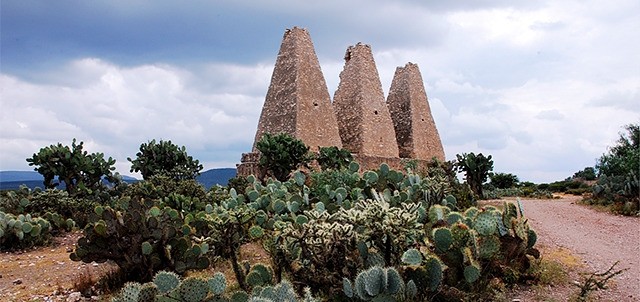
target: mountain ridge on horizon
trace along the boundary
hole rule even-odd
[[[0,190],[12,190],[17,189],[23,184],[32,189],[36,187],[42,187],[44,178],[41,174],[35,171],[28,171],[8,170],[6,171],[0,171]],[[229,179],[236,176],[236,168],[213,168],[201,173],[196,179],[199,182],[207,189],[217,184],[222,185],[227,185]],[[130,183],[141,180],[134,177],[123,175],[121,175],[124,181]]]

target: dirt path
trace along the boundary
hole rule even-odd
[[[606,292],[595,293],[599,301],[640,301],[640,219],[636,217],[617,216],[607,213],[599,212],[584,206],[575,204],[581,197],[568,196],[562,199],[548,200],[523,199],[524,213],[538,234],[539,244],[547,247],[568,249],[585,263],[587,272],[604,272],[616,261],[620,261],[616,269],[629,268],[623,274],[615,277],[613,286]],[[573,292],[578,288],[574,287]]]

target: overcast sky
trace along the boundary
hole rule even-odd
[[[590,165],[615,142],[623,125],[640,121],[640,0],[588,1],[520,1],[500,0],[468,1],[375,0],[341,1],[258,0],[252,1],[41,1],[1,0],[0,99],[0,170],[32,170],[24,160],[43,147],[60,142],[69,146],[73,138],[84,141],[89,152],[102,152],[117,159],[116,168],[123,175],[132,175],[127,157],[134,157],[141,143],[153,139],[169,140],[183,146],[207,168],[234,167],[243,152],[249,152],[284,30],[298,25],[309,30],[331,94],[336,90],[346,48],[360,41],[371,45],[386,95],[396,67],[412,62],[419,64],[430,103],[448,160],[465,151],[492,155],[496,172],[514,173],[522,180],[540,183],[563,179]]]

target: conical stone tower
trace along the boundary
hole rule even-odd
[[[396,69],[387,100],[388,106],[394,125],[400,157],[429,161],[434,157],[442,161],[445,160],[444,150],[433,118],[431,112],[427,96],[425,91],[422,77],[417,64],[408,63],[403,67],[399,67]]]
[[[260,155],[256,147],[257,143],[265,133],[277,134],[282,133],[287,133],[303,141],[313,151],[317,151],[318,147],[331,146],[342,147],[336,120],[331,103],[329,92],[308,31],[301,28],[295,27],[285,31],[259,121],[252,152],[242,154],[241,164],[237,165],[237,175],[260,175],[265,172],[259,168],[258,163]]]
[[[334,97],[333,104],[344,148],[360,156],[386,158],[398,158],[399,154],[392,121],[384,97],[379,77],[370,46],[360,43],[349,47],[346,52],[344,69],[340,74],[340,83]]]
[[[303,141],[313,151],[317,151],[318,147],[331,146],[343,147],[339,134],[336,119],[334,115],[328,90],[310,35],[306,29],[295,27],[285,31],[284,35],[262,111],[253,147],[253,152],[257,152],[256,145],[265,133],[287,133]]]

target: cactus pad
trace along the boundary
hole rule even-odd
[[[537,235],[535,231],[531,229],[529,229],[528,232],[527,248],[533,248],[533,247],[537,241]]]
[[[178,275],[172,272],[164,271],[160,271],[153,277],[153,282],[156,286],[161,294],[165,294],[174,290],[179,286],[180,282]]]
[[[149,283],[142,285],[139,292],[138,299],[137,301],[142,302],[153,302],[157,301],[157,297],[158,291],[157,287],[152,283]]]
[[[479,239],[477,251],[479,257],[485,259],[489,259],[495,256],[500,250],[500,239],[496,236],[481,236]]]
[[[432,234],[435,246],[438,251],[443,252],[447,251],[451,246],[453,242],[453,239],[452,234],[450,229],[445,227],[440,227],[442,228],[438,228],[434,229]]]
[[[209,278],[207,281],[210,291],[215,295],[221,295],[225,291],[227,284],[227,282],[225,276],[220,272],[216,272],[213,277]]]
[[[456,212],[449,212],[451,213],[447,214],[446,220],[449,225],[452,225],[460,221],[463,221],[464,219],[464,218],[460,213]]]
[[[178,288],[178,292],[181,299],[186,302],[199,302],[203,300],[207,297],[209,291],[209,287],[207,281],[197,278],[187,278],[181,282]]]
[[[451,226],[451,231],[453,242],[453,244],[457,247],[462,247],[466,246],[471,238],[470,230],[468,226],[465,224],[461,222],[460,222]]]
[[[410,249],[404,252],[401,259],[404,264],[411,265],[420,265],[423,259],[421,254],[417,249],[413,248]]]
[[[464,276],[467,283],[473,283],[479,279],[480,275],[480,269],[478,266],[474,265],[469,265],[465,267],[464,272]]]
[[[474,224],[474,228],[480,235],[484,236],[488,236],[493,234],[496,232],[497,226],[495,219],[491,211],[485,211],[477,215],[476,220]]]

